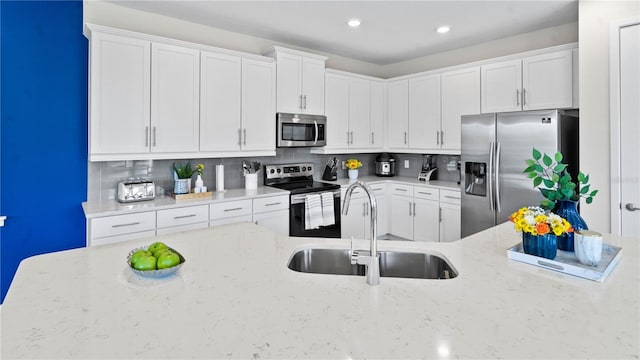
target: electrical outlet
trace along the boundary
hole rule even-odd
[[[407,169],[410,167],[410,163],[409,160],[404,160],[404,168]]]
[[[341,164],[341,166],[343,170],[347,169],[346,166],[346,161],[342,161]]]

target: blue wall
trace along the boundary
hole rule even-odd
[[[20,260],[33,255],[85,246],[85,226],[81,203],[86,200],[87,174],[87,41],[82,34],[82,1],[1,1],[0,3],[1,88],[0,173],[0,214],[8,217],[4,226],[0,230],[1,303],[4,299]]]

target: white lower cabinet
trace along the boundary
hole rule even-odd
[[[253,222],[258,225],[265,227],[279,234],[289,236],[289,195],[280,195],[278,196],[266,197],[253,199]]]
[[[361,189],[355,189],[352,194],[349,207],[349,213],[346,215],[341,215],[341,237],[347,239],[352,237],[355,239],[370,239],[371,228],[370,217],[370,205],[368,197]],[[377,235],[379,237],[388,233],[388,216],[386,196],[386,184],[369,184],[375,195],[377,207]],[[344,199],[346,189],[342,188],[341,198]]]
[[[439,217],[440,205],[438,201],[419,199],[421,198],[414,198],[413,219],[413,241],[424,241],[435,242],[439,241],[439,230],[440,226],[439,221]]]
[[[210,215],[210,226],[214,226],[231,223],[245,221],[252,221],[252,199],[243,199],[245,200],[230,201],[221,203],[217,203],[209,205]]]
[[[93,246],[141,238],[151,236],[155,236],[156,228],[156,211],[138,213],[122,215],[109,216],[89,219],[87,222],[87,246]]]
[[[403,196],[391,193],[391,203],[390,232],[392,235],[411,240],[413,239],[413,203],[413,198],[409,196]]]
[[[442,190],[440,193],[440,242],[449,242],[459,240],[461,237],[461,215],[460,202],[461,196],[459,192]]]
[[[201,205],[197,206],[191,206],[157,211],[157,235],[163,235],[178,232],[206,228],[209,226],[209,207],[206,205]]]

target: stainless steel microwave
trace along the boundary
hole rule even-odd
[[[326,116],[318,115],[292,114],[286,113],[277,113],[277,139],[276,143],[277,147],[320,147],[326,145]]]

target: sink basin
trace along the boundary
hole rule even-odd
[[[385,251],[379,251],[380,259],[380,277],[418,278],[423,279],[449,279],[457,277],[457,273],[446,260],[436,255],[424,253]],[[324,249],[312,248],[297,251],[289,261],[288,268],[294,271],[308,273],[363,276],[366,274],[365,265],[351,265],[349,249]],[[369,251],[357,251],[362,254],[367,254]]]

